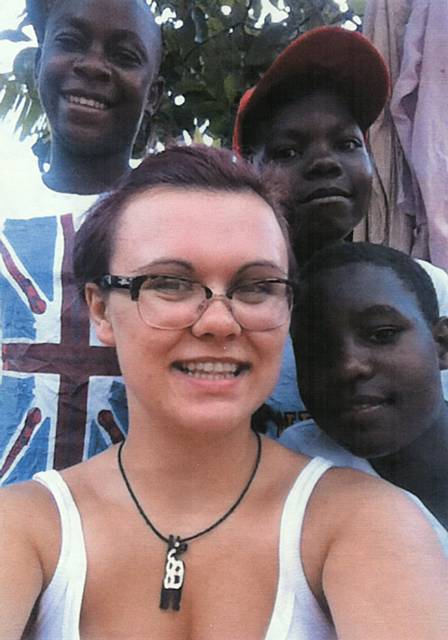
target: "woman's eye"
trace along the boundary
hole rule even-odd
[[[285,288],[281,284],[269,281],[256,281],[254,282],[244,283],[235,288],[233,294],[236,299],[247,304],[254,304],[266,301],[272,297],[278,296],[282,294]]]
[[[253,283],[243,284],[238,287],[238,291],[241,293],[269,293],[272,288],[272,284],[268,282],[255,282]]]
[[[157,276],[157,277],[149,279],[143,285],[142,289],[151,291],[151,292],[165,295],[178,296],[182,296],[191,293],[194,289],[194,283],[186,279],[175,278],[173,277]]]

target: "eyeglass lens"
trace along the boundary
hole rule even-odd
[[[266,282],[248,283],[234,289],[232,298],[217,296],[207,299],[206,290],[201,284],[187,280],[162,278],[149,280],[141,287],[137,303],[141,317],[148,326],[164,329],[180,329],[193,325],[211,304],[218,298],[228,306],[236,321],[245,329],[257,331],[269,330],[278,327],[288,319],[290,307],[290,287],[284,282]]]

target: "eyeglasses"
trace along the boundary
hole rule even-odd
[[[223,294],[216,294],[208,287],[198,282],[186,278],[164,275],[142,275],[133,277],[105,275],[94,281],[101,289],[129,289],[131,299],[137,302],[138,310],[142,319],[147,325],[155,328],[176,330],[193,326],[212,302],[219,299],[229,308],[234,318],[242,328],[254,331],[267,331],[278,327],[288,320],[293,301],[293,283],[283,278],[273,278],[249,281],[231,287]]]

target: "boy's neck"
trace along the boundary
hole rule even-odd
[[[430,429],[426,431],[416,440],[406,447],[392,454],[379,458],[370,459],[369,461],[377,473],[383,478],[416,495],[444,526],[448,529],[448,406],[445,402],[438,418]]]
[[[52,151],[50,168],[42,177],[45,184],[52,190],[63,193],[89,195],[102,193],[108,190],[122,177],[129,171],[129,150],[127,149],[119,154],[97,155],[83,155],[72,153],[55,147]]]
[[[299,268],[303,267],[317,252],[335,244],[339,244],[345,241],[342,239],[329,238],[324,236],[315,236],[304,233],[304,234],[293,241],[293,249]]]

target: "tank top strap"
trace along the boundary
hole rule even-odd
[[[81,607],[86,577],[87,565],[84,537],[80,515],[78,509],[68,486],[60,474],[55,469],[34,474],[33,479],[47,488],[51,493],[59,511],[61,531],[61,544],[59,558],[53,577],[41,597],[38,615],[34,627],[35,631],[33,638],[42,638],[57,637],[66,640],[79,640],[79,624]]]
[[[286,499],[281,519],[279,547],[279,578],[275,604],[265,640],[286,640],[297,637],[307,639],[334,638],[333,631],[308,585],[303,568],[300,549],[300,544],[304,518],[309,499],[316,485],[324,473],[334,464],[320,456],[311,459],[296,479]]]

